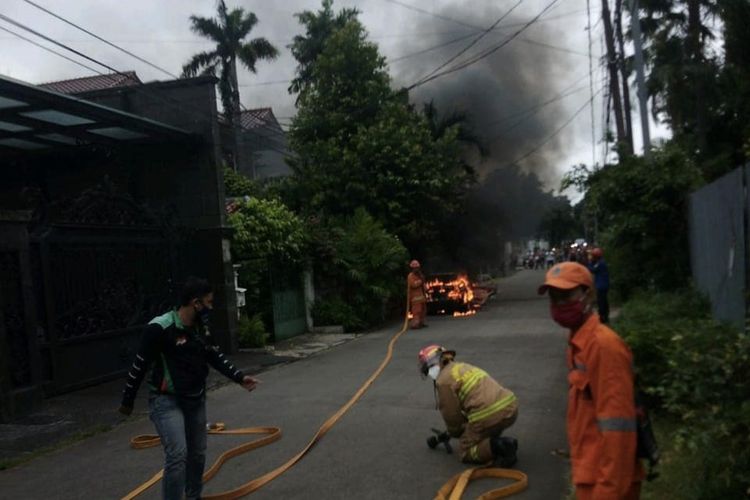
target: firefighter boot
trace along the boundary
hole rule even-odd
[[[503,468],[508,468],[514,465],[517,460],[518,441],[514,438],[501,436],[497,436],[490,439],[490,443],[492,452],[498,465]]]

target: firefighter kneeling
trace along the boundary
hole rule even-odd
[[[433,380],[436,388],[437,404],[451,437],[459,438],[459,458],[462,462],[483,464],[496,460],[498,465],[506,468],[512,466],[517,460],[517,439],[501,436],[502,432],[515,422],[519,410],[515,394],[503,387],[483,370],[469,364],[454,361],[456,353],[437,345],[430,345],[420,351],[418,357],[420,372]]]

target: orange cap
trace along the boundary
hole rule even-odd
[[[567,290],[582,286],[589,288],[593,288],[593,278],[589,270],[584,266],[575,262],[564,262],[554,266],[547,272],[544,284],[538,288],[538,293],[541,295],[545,294],[550,287]]]

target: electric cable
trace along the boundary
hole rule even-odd
[[[179,79],[179,77],[155,64],[115,44],[88,30],[74,23],[36,3],[31,0],[22,0],[26,3],[81,31],[114,48],[128,55],[153,68],[162,72],[175,79]]]
[[[561,0],[551,0],[540,12],[509,37],[499,44],[474,56],[467,60],[451,68],[414,83],[406,88],[411,90],[443,76],[456,72],[474,64],[480,60],[485,58],[505,46],[533,24]]]
[[[0,19],[31,33],[45,40],[50,42],[108,69],[115,74],[122,76],[128,77],[128,75],[104,63],[70,47],[0,13]],[[210,118],[210,115],[199,109],[183,101],[178,101],[163,95],[148,93],[137,85],[128,87],[135,91],[161,100],[174,109],[184,112],[190,112],[185,108],[192,108],[198,111],[193,111],[192,114],[204,118]],[[280,132],[274,128],[269,126],[264,123],[261,127],[278,136],[286,136],[283,130]],[[268,149],[287,156],[291,151],[284,151],[269,145]],[[101,76],[105,76],[108,74],[87,66],[86,68]],[[69,60],[71,59],[53,50],[52,53]],[[240,142],[246,143],[251,140],[243,137]],[[6,29],[6,31],[27,40],[16,33]],[[28,40],[31,44],[35,42]],[[45,47],[45,50],[51,50]]]
[[[97,73],[99,72],[95,69],[63,54],[30,39],[20,34],[1,26],[0,25],[0,30],[4,31],[10,34],[42,49],[60,57],[80,66],[93,72]]]
[[[180,77],[157,65],[97,35],[89,30],[38,4],[30,0],[22,0],[30,5],[83,32],[108,45],[168,75],[176,80],[180,80]],[[123,74],[118,71],[102,63],[98,62],[97,63],[118,74]],[[266,128],[270,131],[278,134],[278,131],[263,123],[261,127]],[[243,105],[240,101],[240,107],[246,111],[250,111]],[[93,59],[89,58],[81,53],[77,53],[80,55],[94,61]],[[74,50],[69,48],[65,47],[69,50]],[[7,17],[6,22],[9,22]]]
[[[593,99],[603,90],[599,90],[589,99],[581,107],[576,110],[572,116],[551,134],[540,143],[525,154],[517,158],[508,164],[509,167],[517,164],[534,154],[551,140],[569,125],[570,125],[577,116],[586,109],[586,107],[593,104]]]
[[[503,20],[509,15],[521,4],[523,0],[518,0],[518,2],[514,5],[494,22],[491,26],[484,30],[466,46],[447,60],[423,77],[423,79],[432,76],[440,70],[447,66],[474,46],[491,31]]]

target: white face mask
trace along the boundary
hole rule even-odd
[[[427,374],[431,379],[436,380],[440,372],[440,368],[439,365],[433,365],[428,369],[428,373]]]

